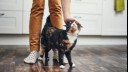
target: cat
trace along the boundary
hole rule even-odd
[[[80,33],[82,27],[80,23],[76,22],[75,20],[71,20],[67,21],[65,26],[66,28],[66,30],[62,29],[59,29],[53,26],[52,25],[50,18],[50,16],[48,16],[44,27],[42,31],[41,38],[41,43],[42,47],[45,51],[45,59],[49,59],[48,54],[48,52],[52,49],[57,49],[58,51],[59,60],[60,68],[65,68],[63,60],[64,54],[65,54],[68,60],[70,67],[75,67],[75,65],[72,61],[71,56],[71,52],[72,50],[75,46],[77,42],[77,38],[79,34],[79,31]]]

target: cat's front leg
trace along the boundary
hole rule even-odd
[[[77,66],[72,62],[71,53],[71,51],[69,51],[65,53],[66,56],[68,60],[70,67],[72,67],[73,68]]]

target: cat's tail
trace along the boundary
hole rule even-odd
[[[50,20],[50,15],[49,15],[46,20],[46,25],[45,23],[46,27],[52,27],[51,18]]]

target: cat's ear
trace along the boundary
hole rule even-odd
[[[79,23],[76,24],[81,28],[83,28],[83,26]]]
[[[67,27],[67,25],[62,25],[65,27]]]
[[[80,27],[83,28],[83,27],[80,23]]]

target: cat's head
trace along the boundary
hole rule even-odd
[[[69,34],[76,35],[77,34],[78,35],[81,30],[82,26],[80,23],[74,20],[69,20],[71,21],[67,21],[65,27],[66,25],[66,30]]]

